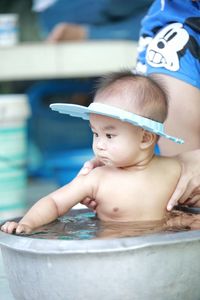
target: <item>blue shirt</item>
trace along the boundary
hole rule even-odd
[[[200,88],[200,1],[183,0],[168,0],[164,1],[156,0],[151,7],[142,22],[142,28],[140,33],[138,63],[138,70],[144,71],[146,70],[147,74],[154,73],[164,73],[184,81],[196,87]]]

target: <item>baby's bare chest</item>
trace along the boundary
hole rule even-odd
[[[165,175],[162,181],[161,177],[159,181],[155,176],[147,177],[145,172],[135,176],[121,176],[121,179],[117,176],[113,176],[102,181],[100,185],[96,196],[96,200],[98,204],[97,211],[99,218],[105,221],[136,221],[151,219],[162,219],[165,212],[166,205],[171,194],[173,187],[166,183],[166,179]]]
[[[132,221],[138,218],[138,217],[144,209],[143,204],[149,196],[144,190],[144,188],[141,184],[137,184],[136,179],[135,181],[131,180],[121,180],[119,181],[114,178],[106,182],[102,182],[99,188],[98,192],[96,196],[96,200],[98,204],[97,209],[97,213],[100,219],[107,220]]]

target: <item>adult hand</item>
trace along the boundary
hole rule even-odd
[[[75,40],[85,40],[87,37],[87,32],[86,27],[80,25],[64,23],[59,23],[59,24],[55,26],[51,33],[49,35],[47,39],[48,42],[57,42]]]
[[[86,161],[80,171],[79,170],[78,176],[81,175],[86,175],[95,168],[103,165],[95,156],[94,158],[88,161]]]
[[[92,160],[85,162],[83,166],[78,175],[86,175],[95,168],[103,165],[101,163],[97,158],[93,158]],[[82,204],[86,206],[90,209],[92,209],[95,213],[97,205],[97,204],[95,200],[96,199],[92,199],[88,197],[81,201]]]
[[[193,150],[195,151],[191,151],[180,154],[176,157],[181,163],[182,167],[181,176],[178,183],[176,188],[168,203],[167,208],[169,210],[170,210],[176,205],[179,203],[183,204],[200,206],[200,150]]]

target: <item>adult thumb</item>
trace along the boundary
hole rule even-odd
[[[181,177],[179,180],[174,192],[173,193],[171,197],[168,202],[167,206],[167,210],[170,211],[172,210],[175,205],[177,205],[177,204],[179,200],[182,196],[186,190],[187,186],[187,181],[185,177]]]

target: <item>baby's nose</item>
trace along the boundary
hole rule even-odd
[[[97,143],[96,144],[97,149],[101,150],[105,149],[105,141],[104,143],[103,139],[98,139]]]

